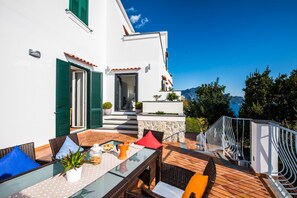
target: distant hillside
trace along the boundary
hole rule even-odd
[[[197,90],[197,86],[196,88],[192,88],[184,90],[181,91],[181,95],[183,96],[188,100],[192,100],[196,99],[196,95],[195,91]]]
[[[236,116],[238,116],[239,110],[243,102],[243,97],[239,96],[231,96],[230,106],[231,108],[234,112]],[[196,88],[192,88],[184,90],[181,91],[181,95],[185,97],[188,100],[195,100],[197,98],[196,94],[197,86]]]

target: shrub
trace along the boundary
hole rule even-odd
[[[177,96],[175,92],[170,92],[172,93],[168,93],[166,99],[170,101],[178,100],[179,98],[178,94]]]
[[[142,102],[137,102],[135,106],[136,109],[142,109]]]
[[[103,105],[103,109],[108,109],[112,108],[112,103],[110,102],[105,102]]]
[[[204,118],[191,117],[187,117],[186,120],[186,132],[205,132],[208,128],[208,123],[206,119]]]
[[[159,115],[163,115],[166,114],[162,111],[157,111],[156,114]]]

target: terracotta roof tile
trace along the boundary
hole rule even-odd
[[[133,67],[129,68],[113,68],[112,71],[126,71],[135,70],[139,70],[142,68],[140,67]]]
[[[96,67],[98,66],[81,58],[69,53],[64,52],[65,55],[75,59],[89,65],[95,67]]]

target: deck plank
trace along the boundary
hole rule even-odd
[[[248,197],[271,197],[269,193],[264,186],[258,177],[254,175],[253,171],[249,168],[244,168],[229,164],[225,162],[223,163],[217,158],[215,158],[217,173],[216,181],[209,196],[210,198],[239,197],[245,198]],[[194,152],[195,146],[195,141],[186,137],[187,150],[180,148],[179,143],[169,143],[167,142],[163,143],[163,161],[175,165],[191,170],[202,173],[207,163],[209,156]],[[88,132],[78,133],[79,141],[82,145],[92,146],[95,143],[103,143],[112,139],[122,141],[136,142],[137,138],[136,135],[113,133],[107,133],[87,131]],[[49,145],[36,150],[36,156],[40,159],[51,159],[51,151]]]

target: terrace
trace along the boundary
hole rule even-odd
[[[216,181],[212,189],[209,197],[275,197],[267,186],[264,180],[255,175],[251,168],[247,167],[241,167],[234,165],[227,161],[216,156],[212,155],[215,159],[217,171],[217,176]],[[167,142],[163,143],[163,161],[170,164],[177,165],[181,167],[201,173],[206,165],[209,156],[202,153],[196,152],[196,133],[186,133],[185,138],[185,145],[181,147],[179,143]],[[133,142],[137,139],[136,135],[129,135],[114,133],[102,133],[94,132],[90,131],[83,132],[78,134],[79,139],[82,144],[91,146],[95,143],[102,143],[112,139],[122,141],[128,141]],[[45,160],[51,160],[51,151],[49,146],[46,145],[36,150],[37,158]],[[135,188],[136,192],[139,189]],[[184,148],[186,144],[187,149]],[[138,183],[139,188],[140,183]]]

